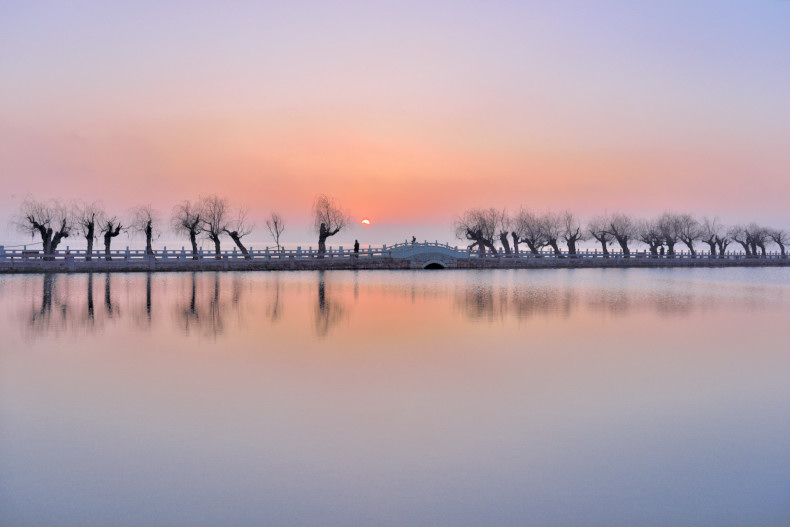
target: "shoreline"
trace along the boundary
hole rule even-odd
[[[602,258],[536,258],[532,257],[510,258],[463,258],[439,261],[433,260],[385,257],[366,258],[362,257],[266,260],[262,259],[225,259],[215,260],[206,258],[199,260],[130,260],[116,259],[112,261],[100,260],[88,261],[60,260],[50,261],[37,260],[0,262],[0,274],[143,272],[247,271],[369,270],[508,269],[574,269],[597,268],[691,268],[695,267],[712,268],[737,267],[790,267],[790,258],[773,257],[769,258],[714,258],[703,256],[695,258],[663,258],[659,259],[637,256],[628,258],[618,257]]]

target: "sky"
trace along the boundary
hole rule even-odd
[[[648,217],[668,210],[718,216],[727,223],[753,221],[790,227],[790,1],[776,0],[408,2],[23,2],[0,0],[0,239],[18,240],[8,222],[25,197],[100,200],[108,211],[122,216],[133,206],[150,203],[166,218],[177,202],[214,193],[248,209],[259,226],[250,238],[267,240],[263,222],[271,211],[280,211],[289,226],[282,237],[289,242],[310,242],[310,206],[319,192],[335,197],[351,214],[355,226],[337,241],[394,242],[413,236],[452,242],[452,219],[471,207],[528,208],[539,212],[571,209],[584,218],[616,210]],[[363,216],[371,219],[371,227],[358,225]]]

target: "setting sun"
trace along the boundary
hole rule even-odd
[[[363,218],[365,219],[362,219],[361,223],[365,225],[370,225],[371,222],[370,221],[368,218]]]

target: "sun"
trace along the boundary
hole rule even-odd
[[[371,223],[369,219],[367,218],[365,218],[360,222],[364,225],[370,225]]]

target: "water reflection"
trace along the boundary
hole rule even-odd
[[[27,326],[33,333],[74,329],[97,330],[110,320],[120,321],[128,312],[139,327],[150,327],[167,321],[156,313],[170,313],[181,333],[217,337],[227,332],[230,312],[234,327],[272,326],[285,321],[297,328],[312,325],[314,334],[320,338],[328,337],[341,321],[361,316],[369,309],[407,312],[416,303],[431,303],[434,311],[453,317],[482,322],[531,319],[536,316],[565,319],[589,314],[623,316],[646,312],[664,316],[679,316],[726,307],[753,310],[782,305],[786,300],[790,287],[786,282],[775,283],[777,275],[747,283],[727,281],[711,281],[709,277],[726,275],[671,275],[626,273],[616,270],[612,273],[551,275],[464,272],[447,274],[330,272],[298,273],[263,273],[113,274],[104,273],[104,310],[97,311],[94,302],[94,274],[76,275],[53,274],[9,277],[4,280],[5,298],[28,298],[29,302],[22,312]],[[748,270],[756,277],[762,270]],[[312,322],[304,319],[312,310]],[[116,286],[125,283],[126,287],[118,291]]]
[[[325,337],[333,327],[337,325],[347,314],[346,308],[340,300],[341,296],[333,291],[331,287],[327,293],[326,274],[323,270],[318,273],[318,292],[314,326],[316,334],[320,337]]]

